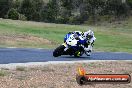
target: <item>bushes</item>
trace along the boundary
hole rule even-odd
[[[23,21],[27,20],[27,17],[25,15],[21,14],[19,14],[19,19],[17,20],[23,20]]]
[[[18,20],[19,18],[19,14],[16,9],[13,8],[9,10],[7,14],[7,18],[15,20]]]
[[[8,11],[6,18],[7,16],[8,19],[19,20],[26,20],[27,19],[24,15],[19,13],[16,9],[12,8]]]

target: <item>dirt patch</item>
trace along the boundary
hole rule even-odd
[[[0,43],[10,44],[14,44],[18,42],[32,43],[37,44],[35,43],[40,44],[47,44],[47,45],[52,43],[50,40],[38,37],[34,36],[26,35],[18,35],[14,34],[16,35],[3,35],[1,36],[0,34]]]
[[[53,64],[42,66],[24,68],[27,70],[19,70],[15,69],[15,70],[8,69],[4,69],[2,68],[3,71],[1,72],[7,72],[8,74],[9,75],[1,76],[0,77],[0,86],[3,88],[132,88],[132,82],[128,84],[96,84],[80,86],[77,83],[75,78],[77,73],[77,68],[80,66],[84,67],[84,68],[87,72],[88,73],[92,73],[109,74],[113,74],[115,73],[120,74],[129,73],[132,77],[132,69],[130,69],[132,66],[132,61],[126,61],[128,62],[123,61],[119,61],[117,62],[113,61],[109,62],[111,61],[107,62],[95,62],[83,63],[67,64],[63,64],[51,65]]]

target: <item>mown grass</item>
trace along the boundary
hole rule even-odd
[[[7,35],[19,35],[17,34],[26,35],[35,36],[47,39],[53,42],[51,43],[53,44],[38,44],[40,43],[35,44],[27,42],[16,42],[13,44],[1,43],[0,41],[0,47],[19,47],[40,48],[54,48],[63,42],[63,39],[66,33],[70,31],[73,31],[78,30],[83,31],[87,30],[92,27],[95,33],[95,35],[97,39],[95,43],[95,45],[94,49],[97,51],[104,51],[121,52],[128,52],[132,53],[132,32],[132,19],[128,19],[130,20],[117,24],[119,23],[112,24],[108,24],[104,26],[92,26],[74,25],[54,24],[37,22],[24,21],[20,21],[10,20],[0,19],[0,36]]]

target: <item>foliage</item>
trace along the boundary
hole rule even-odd
[[[50,0],[49,2],[44,8],[42,12],[42,16],[44,21],[51,22],[56,22],[58,15],[59,8],[58,5],[57,0]]]
[[[0,0],[0,17],[4,18],[7,14],[7,13],[11,11],[14,13],[16,13],[15,17],[10,17],[14,19],[27,20],[39,21],[48,22],[58,23],[73,24],[82,24],[86,22],[84,21],[88,21],[95,24],[96,22],[100,21],[102,16],[108,16],[109,18],[113,17],[118,20],[120,19],[118,18],[129,18],[127,17],[131,16],[132,6],[132,0],[47,0],[47,2],[46,2],[43,0]],[[20,17],[17,17],[17,15],[19,12]],[[13,7],[16,10],[12,10]],[[108,17],[107,19],[109,20]],[[9,16],[8,18],[10,18]],[[109,17],[110,16],[112,17]]]
[[[21,14],[19,14],[19,20],[23,20],[23,21],[27,20],[27,17],[25,15]]]
[[[131,8],[132,11],[132,0],[127,0],[127,3]]]
[[[9,19],[18,20],[19,18],[19,14],[16,9],[13,8],[9,10],[7,14],[7,16]]]
[[[5,17],[8,11],[11,7],[12,0],[0,0],[0,19],[1,17],[4,18]]]

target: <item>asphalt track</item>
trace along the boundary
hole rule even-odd
[[[0,64],[16,63],[20,63],[33,62],[41,62],[56,61],[73,61],[88,60],[132,60],[132,54],[128,53],[119,52],[113,53],[115,52],[93,52],[91,56],[89,57],[85,55],[83,55],[83,56],[79,58],[75,58],[74,56],[61,56],[56,58],[52,56],[52,54],[53,50],[41,49],[35,49],[19,48],[0,48]]]

